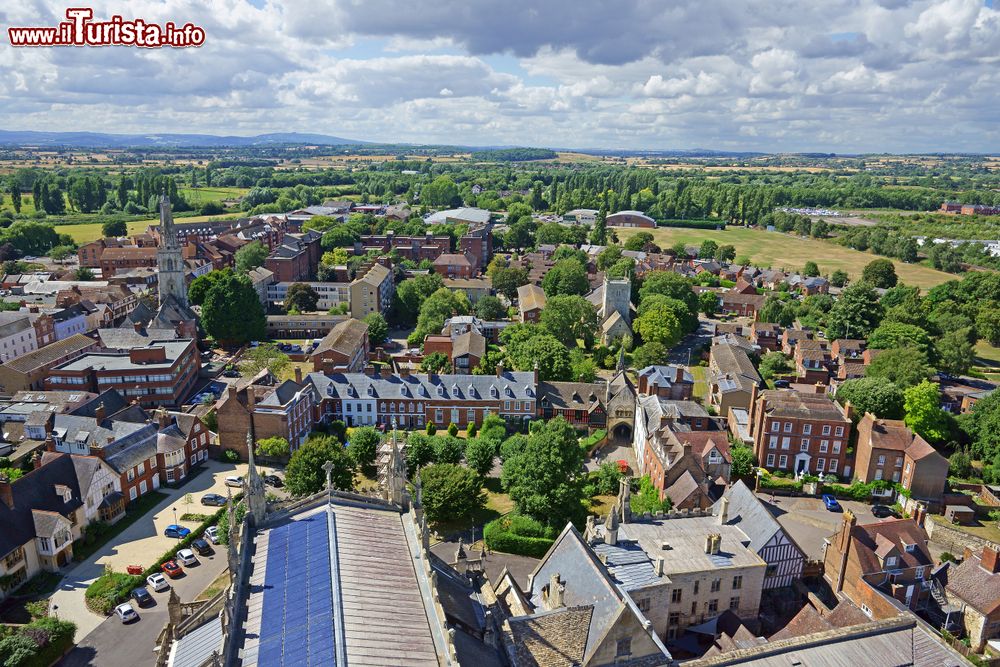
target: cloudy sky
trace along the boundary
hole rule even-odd
[[[248,135],[276,131],[315,132],[375,141],[649,149],[702,148],[777,151],[1000,151],[1000,5],[991,0],[178,0],[93,3],[96,19],[116,14],[158,22],[194,22],[207,30],[206,45],[197,49],[77,48],[17,49],[7,43],[7,26],[56,25],[68,5],[47,0],[21,0],[0,5],[0,129],[136,132],[195,132]]]

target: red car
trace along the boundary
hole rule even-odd
[[[165,574],[171,578],[175,578],[179,576],[183,573],[182,567],[174,560],[169,560],[162,564],[162,569]]]

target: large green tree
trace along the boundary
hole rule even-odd
[[[883,322],[868,336],[868,347],[874,349],[890,349],[902,347],[913,347],[925,353],[929,352],[931,345],[930,339],[926,331],[915,325],[892,322]]]
[[[928,364],[926,354],[915,348],[906,347],[894,349],[884,350],[875,357],[865,370],[866,377],[881,378],[888,379],[903,389],[913,386],[930,377],[932,370]]]
[[[364,426],[353,429],[350,433],[348,442],[347,451],[356,466],[366,475],[373,476],[375,469],[375,464],[378,454],[378,449],[381,439],[379,432],[373,426]]]
[[[582,295],[589,291],[589,284],[585,267],[575,259],[564,259],[556,262],[545,275],[542,281],[542,287],[548,297],[559,295]]]
[[[891,260],[879,258],[866,265],[862,273],[862,280],[869,283],[877,288],[890,288],[896,285],[898,281],[894,266]]]
[[[426,335],[440,333],[446,320],[456,315],[467,315],[470,311],[470,304],[464,292],[451,290],[442,287],[429,296],[421,305],[414,337],[421,342]]]
[[[496,292],[505,296],[509,301],[513,301],[517,295],[517,288],[528,283],[528,271],[520,267],[505,267],[501,266],[491,270],[490,275],[493,288]]]
[[[396,321],[402,324],[411,324],[415,322],[424,301],[435,292],[443,287],[443,279],[439,273],[429,273],[404,280],[397,285],[394,301],[393,316]]]
[[[639,291],[640,305],[649,295],[658,294],[679,300],[686,304],[690,312],[698,312],[698,296],[692,289],[692,284],[691,280],[677,273],[669,271],[654,271],[647,274],[643,281]]]
[[[595,306],[583,297],[576,295],[556,295],[548,300],[541,314],[540,323],[550,334],[569,347],[575,347],[577,339],[582,339],[588,347],[592,344],[597,325],[597,314]]]
[[[583,456],[575,430],[563,417],[559,416],[543,424],[528,436],[525,445],[519,452],[505,459],[502,470],[502,484],[519,511],[553,527],[563,526],[569,520],[577,517],[581,511],[582,491],[580,482],[583,469]]]
[[[940,406],[940,396],[938,384],[926,380],[904,391],[904,408],[905,414],[904,421],[912,430],[930,442],[941,442],[947,439],[950,433],[950,417]]]
[[[875,289],[868,282],[857,282],[845,288],[827,315],[827,337],[832,340],[839,338],[866,338],[881,322],[884,312]]]
[[[245,274],[228,273],[220,278],[206,293],[202,307],[201,318],[202,325],[207,333],[218,341],[230,344],[239,344],[255,340],[266,340],[266,318],[257,293],[249,279]]]
[[[888,419],[901,419],[903,415],[904,398],[902,389],[890,380],[883,377],[865,377],[845,381],[837,390],[836,398],[842,405],[850,401],[855,411],[858,420],[866,413],[871,413],[876,417]]]
[[[381,313],[377,312],[373,312],[365,316],[363,320],[367,326],[370,343],[374,346],[378,346],[383,344],[388,336],[389,328],[385,319]]]
[[[634,329],[646,344],[652,342],[661,344],[668,348],[675,346],[679,343],[683,335],[681,323],[676,314],[675,309],[666,304],[659,303],[647,308],[634,322]]]
[[[236,270],[242,272],[246,272],[259,267],[263,265],[268,253],[267,247],[259,241],[254,241],[238,249],[234,257]]]
[[[284,304],[287,310],[295,310],[301,313],[316,311],[320,297],[317,291],[309,284],[300,282],[296,282],[289,286],[285,297]]]
[[[992,391],[974,404],[968,413],[960,416],[959,421],[963,431],[970,436],[972,453],[980,459],[992,460],[1000,451],[1000,391]]]
[[[438,463],[424,468],[420,471],[421,495],[424,510],[430,522],[465,520],[485,505],[486,495],[482,490],[480,477],[471,469],[458,465],[446,463]]]
[[[935,343],[935,347],[937,359],[937,367],[942,371],[955,375],[966,374],[975,361],[975,354],[973,346],[970,340],[970,328],[963,328],[945,332]]]
[[[255,378],[261,371],[266,370],[275,377],[279,377],[290,364],[290,358],[278,349],[275,343],[266,342],[246,350],[239,363],[239,370],[244,377]]]
[[[309,437],[291,456],[285,472],[285,484],[288,492],[295,496],[309,495],[325,489],[326,476],[323,466],[328,460],[333,463],[331,478],[333,488],[340,490],[351,490],[353,486],[354,463],[339,442],[334,437],[327,435],[315,435]]]

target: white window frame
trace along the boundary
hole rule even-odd
[[[768,467],[772,467],[774,466],[775,456],[774,454],[767,454],[766,465]]]
[[[787,468],[788,459],[787,455],[781,455],[779,458],[779,462],[778,467],[782,469]]]

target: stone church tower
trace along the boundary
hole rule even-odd
[[[616,279],[605,276],[603,286],[603,296],[599,314],[604,321],[615,312],[619,313],[626,323],[630,324],[631,314],[630,310],[631,282],[628,278]]]
[[[160,247],[157,254],[159,293],[159,304],[161,308],[172,299],[178,305],[184,308],[188,308],[187,289],[185,278],[185,265],[173,221],[170,201],[166,193],[162,193],[160,204]]]
[[[172,217],[171,205],[167,194],[163,192],[160,203],[160,246],[157,252],[159,305],[153,325],[156,328],[174,329],[182,338],[197,338],[197,317],[188,304],[186,276],[186,267]]]

